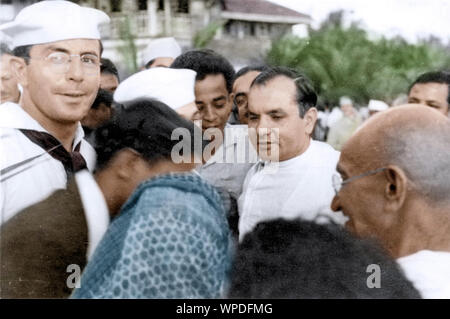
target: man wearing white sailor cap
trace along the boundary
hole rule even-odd
[[[82,7],[69,1],[42,1],[26,7],[19,12],[14,21],[1,25],[0,30],[13,39],[13,57],[10,63],[23,89],[19,103],[4,103],[0,109],[0,202],[1,224],[11,218],[16,212],[45,198],[57,189],[65,188],[68,178],[74,173],[84,168],[92,169],[95,164],[95,151],[83,138],[84,134],[79,122],[87,113],[96,96],[100,81],[100,59],[102,48],[100,40],[99,24],[109,22],[109,17],[101,11],[95,9]]]
[[[156,67],[169,67],[172,63],[181,53],[181,47],[173,37],[167,37],[165,38],[159,38],[151,41],[151,42],[146,48],[144,52],[143,60],[144,60],[145,69]]]
[[[131,76],[121,83],[116,90],[114,96],[115,101],[122,104],[141,98],[150,98],[158,100],[166,104],[183,117],[189,120],[195,120],[194,115],[197,111],[195,103],[194,87],[195,85],[196,72],[189,69],[174,69],[161,67],[157,67],[139,72]]]

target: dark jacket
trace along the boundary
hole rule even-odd
[[[74,271],[67,272],[67,267],[72,264],[78,265],[82,270],[87,262],[86,258],[88,241],[88,228],[80,196],[74,178],[68,184],[67,190],[58,190],[46,199],[21,211],[1,226],[0,233],[0,298],[65,298],[69,296],[71,291],[67,284],[67,279]]]

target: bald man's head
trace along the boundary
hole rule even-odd
[[[341,151],[343,156],[349,155],[355,159],[360,168],[369,169],[384,167],[388,165],[396,165],[405,171],[407,177],[413,182],[420,194],[426,196],[434,202],[439,201],[450,202],[450,157],[447,152],[450,148],[450,120],[434,109],[424,108],[420,105],[410,104],[394,108],[379,114],[368,120],[348,142]]]
[[[331,206],[334,211],[341,211],[349,218],[346,228],[362,237],[372,237],[380,240],[387,250],[396,258],[410,254],[422,249],[450,250],[450,158],[448,154],[450,147],[450,120],[434,109],[416,105],[405,105],[382,112],[373,116],[351,137],[343,147],[337,169],[343,181],[333,180],[337,191]],[[449,243],[443,249],[442,242]],[[435,234],[440,234],[434,242]],[[448,233],[448,238],[441,237]]]

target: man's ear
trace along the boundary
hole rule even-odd
[[[26,87],[27,85],[27,65],[24,59],[19,57],[13,56],[10,60],[10,66],[12,71],[14,75],[22,86],[22,87]]]
[[[317,110],[315,107],[311,107],[306,113],[303,119],[305,120],[305,130],[308,135],[311,135],[314,129],[315,124],[317,120]]]
[[[232,104],[233,104],[234,99],[235,95],[233,92],[228,95],[228,96]]]
[[[407,186],[408,180],[403,170],[397,166],[393,165],[389,165],[384,172],[386,179],[384,194],[386,201],[386,205],[385,209],[388,211],[397,211],[403,206],[406,199],[407,193]]]

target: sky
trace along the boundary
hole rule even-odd
[[[343,9],[348,12],[346,15],[348,21],[361,21],[364,28],[376,35],[384,35],[388,37],[400,35],[410,42],[414,43],[421,38],[426,38],[430,35],[440,38],[444,44],[448,44],[450,39],[450,0],[268,0],[309,15],[314,19],[312,26],[316,27],[327,17],[330,12]]]

